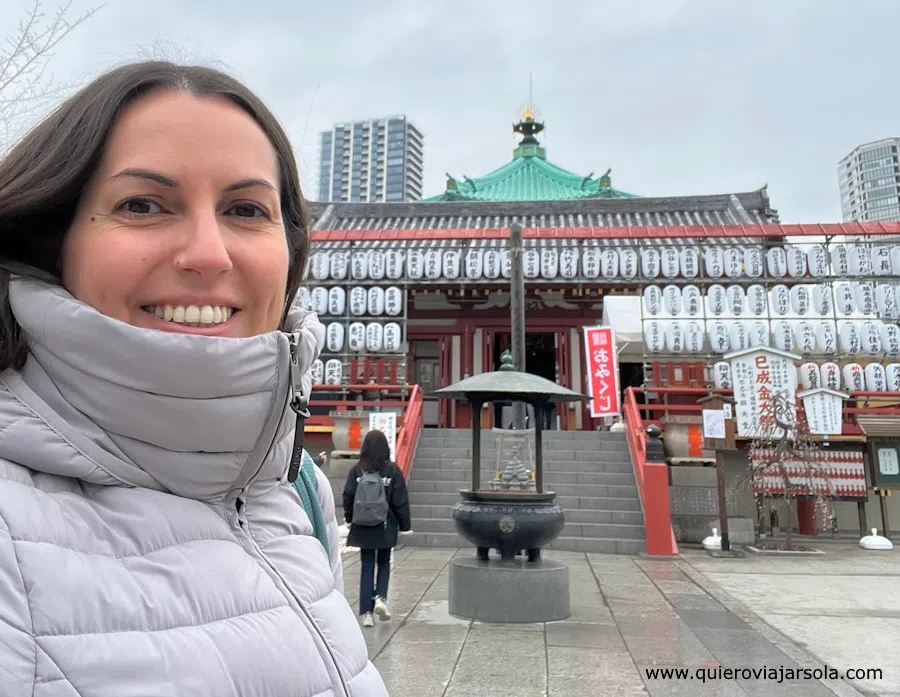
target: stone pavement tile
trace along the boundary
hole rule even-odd
[[[834,697],[834,692],[817,680],[811,680],[795,682],[784,682],[756,680],[741,680],[737,682],[749,697]]]
[[[552,646],[593,648],[610,651],[622,651],[627,650],[617,625],[592,624],[569,622],[556,622],[547,624],[546,633],[546,642],[548,646]]]
[[[715,665],[716,661],[710,652],[689,629],[679,629],[669,636],[655,636],[624,634],[626,644],[636,664],[644,666],[689,666],[696,667],[708,665]]]
[[[654,580],[661,580],[684,581],[689,579],[669,561],[638,560],[635,565],[642,570],[648,577]]]
[[[748,668],[761,667],[776,668],[780,666],[797,669],[799,665],[792,660],[782,651],[755,631],[751,630],[695,628],[694,633],[723,666],[730,668]]]
[[[480,655],[506,656],[510,655],[523,657],[540,656],[541,662],[545,662],[545,639],[543,633],[533,632],[516,632],[503,626],[481,625],[470,628],[463,652],[463,657],[467,657],[471,654]]]
[[[517,632],[495,628],[479,628],[470,630],[451,679],[447,694],[466,695],[544,695],[546,690],[547,672],[546,650],[543,634],[534,632]]]
[[[684,594],[707,595],[705,591],[692,581],[688,580],[684,581],[677,581],[661,580],[656,582],[657,587],[666,595],[673,594]]]
[[[608,599],[609,607],[615,617],[625,616],[642,617],[649,617],[651,618],[663,616],[676,617],[675,611],[662,595],[643,600],[627,600],[615,598]]]
[[[686,678],[682,679],[670,678],[648,678],[647,670],[656,670],[657,666],[641,666],[640,671],[650,696],[651,697],[747,697],[747,694],[737,682],[732,680],[712,681],[704,681]],[[685,666],[672,666],[673,670],[684,669]],[[689,674],[693,675],[694,667],[687,667]]]
[[[595,570],[603,568],[611,570],[617,568],[624,570],[636,568],[635,562],[633,558],[625,555],[619,555],[592,553],[588,553],[587,556],[588,561]]]
[[[617,626],[622,635],[627,637],[676,638],[683,636],[692,636],[690,627],[675,615],[670,616],[648,617],[617,615],[616,620]]]
[[[471,622],[472,630],[485,628],[500,629],[508,631],[518,631],[543,632],[545,628],[544,623],[490,623],[478,621]],[[511,638],[510,641],[516,640]]]
[[[605,651],[587,648],[559,647],[549,646],[547,650],[549,663],[548,667],[549,697],[595,697],[599,695],[608,695],[612,697],[630,697],[634,695],[646,694],[640,675],[629,654],[623,651]]]
[[[659,591],[651,586],[633,585],[616,585],[606,584],[601,581],[601,591],[607,599],[614,599],[640,601],[644,602],[650,599],[656,598],[662,600],[663,598]]]
[[[409,615],[407,619],[408,622],[421,622],[436,625],[458,626],[462,625],[468,627],[471,621],[453,617],[449,613],[449,600],[429,601],[422,600]]]
[[[724,606],[719,603],[716,599],[707,594],[702,595],[698,594],[680,594],[676,593],[666,595],[667,599],[676,610],[686,609],[691,610],[697,610],[718,611],[725,610]]]
[[[373,661],[386,683],[390,697],[441,697],[452,674],[468,632],[467,627],[434,626],[406,623]]]
[[[681,618],[686,624],[692,628],[708,628],[750,630],[751,628],[746,622],[735,614],[723,608],[719,610],[676,609],[676,611]]]
[[[609,608],[603,604],[602,600],[596,601],[579,600],[573,597],[570,601],[570,616],[565,620],[570,622],[604,624],[612,624],[614,621]]]

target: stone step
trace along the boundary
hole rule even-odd
[[[563,484],[576,484],[635,485],[635,480],[633,473],[600,472],[586,473],[564,473],[550,470],[543,473],[543,480],[546,486],[555,486]],[[420,481],[432,481],[455,482],[461,484],[471,481],[472,474],[470,470],[445,468],[437,469],[415,469],[411,471],[410,483]],[[495,472],[490,471],[482,471],[482,477],[484,481],[490,481],[494,479]]]
[[[570,537],[624,539],[637,539],[644,540],[644,525],[590,524],[571,523],[567,522],[563,529],[562,536]],[[413,530],[422,533],[455,533],[455,524],[453,520],[446,518],[442,519],[434,518],[421,518],[413,521]]]
[[[624,432],[596,431],[566,431],[546,430],[541,433],[544,441],[557,441],[564,440],[570,442],[586,442],[628,440]],[[471,441],[472,433],[470,429],[424,429],[420,435],[420,441]],[[482,430],[481,435],[483,442],[499,440],[498,435],[489,430]],[[504,437],[504,441],[508,443],[509,437]],[[532,433],[531,439],[535,438]]]
[[[562,460],[554,457],[543,459],[543,471],[575,472],[588,471],[632,472],[633,468],[630,456],[625,454],[618,454],[604,453],[602,457],[596,460],[590,461]],[[471,459],[457,458],[436,457],[432,454],[423,455],[419,454],[414,461],[413,470],[430,469],[471,469]],[[481,463],[483,469],[494,469],[497,465],[496,458],[487,458],[483,457]],[[500,464],[501,469],[509,463],[509,458],[502,458]]]
[[[551,486],[546,486],[544,491],[551,491],[560,496],[587,497],[633,498],[638,496],[636,486],[632,484],[615,485],[601,484],[558,484]],[[429,481],[413,477],[410,481],[408,488],[410,495],[428,493],[453,493],[467,487],[467,483],[463,481],[458,482],[446,481]]]
[[[575,510],[591,511],[595,510],[608,511],[624,511],[641,512],[640,502],[636,494],[632,497],[623,497],[619,498],[601,497],[558,496],[556,500],[564,511]],[[453,506],[461,500],[458,491],[450,492],[419,492],[410,496],[411,503],[422,506]]]
[[[564,509],[566,523],[579,524],[610,524],[643,526],[643,517],[640,510],[633,511],[611,510],[592,510]],[[442,520],[452,520],[454,505],[422,505],[412,504],[411,509],[411,515],[414,521],[429,519]]]
[[[554,550],[587,553],[625,554],[634,555],[642,553],[645,549],[644,540],[624,539],[625,540],[594,538],[584,538],[561,536],[543,550],[550,559]],[[455,533],[415,533],[401,538],[401,544],[405,546],[418,547],[459,548],[465,550],[471,550],[474,556],[474,546]]]
[[[629,451],[626,445],[618,443],[604,443],[568,443],[557,446],[544,448],[543,456],[548,460],[567,460],[576,461],[595,460],[602,455],[609,454],[628,455]],[[454,460],[466,460],[471,461],[472,450],[470,446],[433,445],[420,443],[417,448],[416,455],[422,458],[434,458]],[[496,460],[497,452],[496,448],[482,448],[481,453],[482,460]],[[503,456],[508,456],[512,452],[504,449]],[[532,448],[532,456],[535,454]]]

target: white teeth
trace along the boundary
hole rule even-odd
[[[157,317],[167,321],[193,326],[218,324],[227,321],[233,315],[233,309],[229,307],[205,305],[201,306],[193,305],[186,306],[159,305],[145,307],[144,309]]]

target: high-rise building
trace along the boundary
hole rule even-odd
[[[848,222],[891,222],[900,221],[900,138],[888,138],[859,146],[839,162],[838,171],[843,221]]]
[[[319,200],[329,202],[407,202],[421,200],[423,183],[423,135],[404,115],[387,118],[336,124],[331,131],[322,132],[320,136],[319,181]]]

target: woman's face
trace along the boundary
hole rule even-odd
[[[263,131],[247,113],[222,97],[197,97],[175,91],[159,91],[130,104],[117,121],[100,164],[84,194],[63,245],[62,277],[66,289],[75,297],[111,317],[138,327],[214,336],[249,337],[277,329],[284,310],[289,254],[281,212],[277,154]]]

